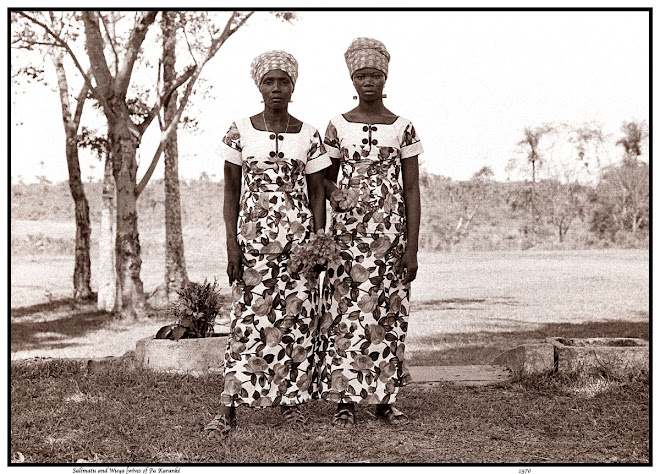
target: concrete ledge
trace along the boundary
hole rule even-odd
[[[173,340],[148,338],[142,339],[137,342],[135,354],[135,365],[161,372],[178,373],[187,373],[193,375],[200,375],[208,373],[222,373],[224,364],[224,354],[227,342],[227,335],[217,337]]]
[[[553,344],[547,343],[541,344],[527,344],[516,347],[499,355],[493,360],[493,364],[506,366],[514,373],[518,375],[526,375],[551,372],[555,372],[555,354]]]
[[[511,372],[508,368],[498,365],[472,365],[468,366],[410,366],[409,370],[414,383],[437,382],[452,382],[461,385],[474,386],[495,384],[507,381],[511,377]]]
[[[649,371],[649,346],[648,341],[634,338],[588,338],[582,339],[552,338],[548,341],[553,344],[557,363],[557,372],[567,373],[585,371],[604,371],[611,374],[622,376],[641,371]]]
[[[648,341],[632,338],[566,338],[554,337],[548,339],[546,343],[532,344],[525,344],[512,349],[501,354],[493,360],[493,364],[506,366],[516,374],[526,375],[551,372],[571,373],[603,371],[615,375],[621,376],[649,370],[649,346]]]

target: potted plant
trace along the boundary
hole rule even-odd
[[[160,328],[156,335],[156,339],[169,339],[176,340],[188,338],[204,338],[214,336],[214,325],[216,317],[221,313],[222,301],[216,279],[212,283],[205,280],[203,284],[191,282],[176,292],[180,299],[168,308],[168,313],[176,319],[175,323]]]
[[[186,373],[194,375],[222,371],[224,363],[224,352],[227,342],[226,337],[211,337],[215,336],[226,336],[226,334],[216,334],[213,329],[216,318],[221,313],[224,300],[220,295],[216,280],[211,283],[205,280],[203,284],[191,283],[177,291],[180,298],[168,308],[168,313],[176,319],[174,323],[160,328],[155,336],[142,339],[137,342],[135,354],[137,365],[157,371],[167,372]]]

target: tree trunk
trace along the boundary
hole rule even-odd
[[[108,130],[109,153],[112,163],[116,189],[116,237],[115,244],[117,280],[115,307],[115,313],[123,319],[140,319],[144,315],[145,301],[142,282],[140,278],[141,262],[136,203],[136,176],[137,170],[136,151],[142,137],[142,132],[132,123],[126,100],[126,95],[129,88],[135,63],[139,56],[145,38],[158,13],[154,10],[142,12],[136,15],[134,26],[131,30],[124,48],[123,57],[112,74],[104,53],[107,46],[101,28],[100,11],[84,10],[82,14],[85,33],[85,47],[94,79],[93,94],[101,105],[107,120]]]
[[[110,312],[114,310],[115,305],[116,293],[115,242],[116,223],[115,186],[113,172],[112,162],[110,157],[106,155],[103,185],[102,207],[101,212],[101,226],[99,238],[99,263],[98,278],[99,284],[97,305],[98,309]]]
[[[75,112],[71,108],[68,83],[64,66],[62,52],[58,50],[51,50],[50,55],[53,62],[57,78],[66,141],[65,150],[69,177],[68,181],[71,194],[74,202],[76,229],[74,274],[73,279],[73,298],[78,300],[89,299],[92,295],[90,283],[91,277],[90,250],[90,237],[91,233],[88,202],[86,198],[81,177],[78,152],[78,138],[77,133],[88,90],[84,85],[78,96]]]
[[[69,187],[74,202],[76,229],[75,252],[75,262],[73,280],[73,298],[79,300],[91,298],[92,294],[90,285],[91,275],[90,250],[90,237],[91,233],[88,202],[86,198],[81,177],[78,155],[78,146],[76,132],[67,130],[66,149],[66,154],[69,176]]]
[[[164,150],[165,220],[165,250],[166,258],[165,281],[165,288],[168,300],[173,303],[178,297],[176,291],[189,282],[186,268],[182,230],[178,164],[178,151],[177,132],[176,127],[167,142]],[[176,31],[173,12],[164,12],[162,17],[163,45],[163,76],[164,84],[172,84],[176,79],[175,63]],[[174,120],[177,110],[177,94],[175,90],[164,107],[164,129]]]
[[[126,111],[117,118],[108,121],[109,140],[116,190],[116,239],[115,243],[117,280],[115,311],[122,319],[143,319],[145,307],[145,299],[142,282],[140,278],[141,262],[135,187],[137,167],[136,156],[138,141],[132,131],[132,123]],[[123,104],[118,104],[115,110],[125,108]]]

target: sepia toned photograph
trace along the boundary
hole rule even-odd
[[[650,270],[651,8],[589,9],[352,8],[139,10],[107,7],[100,9],[6,10],[9,232],[6,468],[75,473],[173,473],[257,465],[431,465],[460,472],[471,468],[528,474],[547,468],[651,467]]]

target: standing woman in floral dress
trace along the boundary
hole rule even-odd
[[[355,424],[355,403],[376,404],[376,415],[393,425],[408,423],[408,417],[394,406],[399,388],[411,379],[404,362],[405,342],[409,311],[410,283],[416,278],[420,203],[418,176],[418,156],[423,150],[412,123],[388,110],[383,103],[383,89],[387,78],[390,56],[384,44],[372,38],[356,38],[345,53],[346,61],[360,104],[351,111],[335,117],[329,123],[324,142],[333,164],[326,171],[326,192],[332,207],[330,230],[341,249],[341,262],[328,270],[324,287],[324,308],[320,323],[319,380],[321,398],[338,403],[333,422],[335,426],[344,428]],[[337,177],[341,168],[342,175],[337,187]]]
[[[317,130],[288,114],[288,106],[298,75],[296,59],[284,51],[270,51],[255,58],[252,63],[251,74],[263,97],[264,110],[258,114],[235,121],[224,138],[220,153],[225,158],[224,173],[225,182],[224,207],[228,261],[227,272],[232,289],[231,325],[225,357],[224,382],[220,412],[205,429],[227,433],[236,423],[235,406],[240,405],[255,407],[281,406],[287,423],[305,422],[298,405],[311,399],[316,393],[317,386],[312,380],[316,362],[314,349],[319,319],[318,310],[318,287],[287,267],[292,246],[309,238],[311,233],[325,226],[324,170],[330,163]]]

